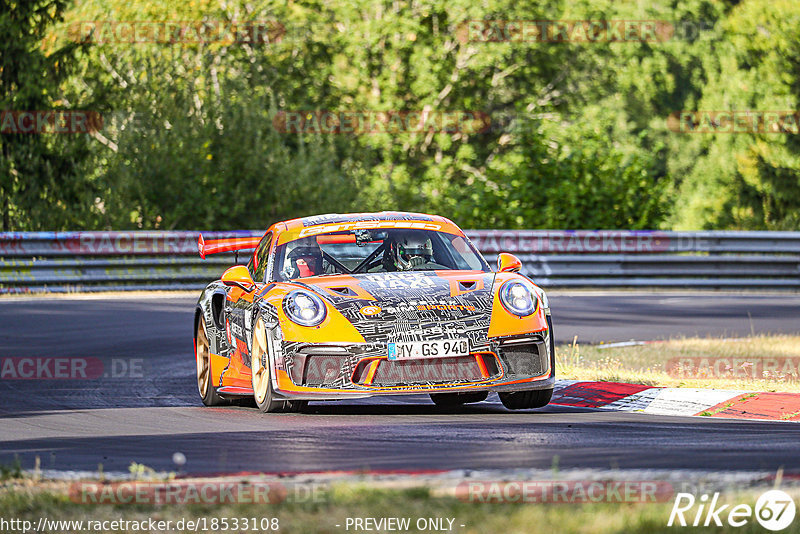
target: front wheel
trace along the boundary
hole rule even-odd
[[[285,401],[276,399],[273,392],[270,374],[269,358],[267,352],[266,329],[262,318],[259,316],[254,325],[252,345],[251,364],[252,386],[257,407],[264,413],[272,413],[281,411],[284,407]]]
[[[499,393],[499,397],[503,405],[508,409],[514,410],[540,408],[548,405],[552,397],[553,392],[553,388],[548,389],[513,392]],[[555,356],[553,327],[551,318],[548,314],[547,319],[550,353],[551,377],[555,375]]]
[[[211,359],[210,344],[206,332],[205,322],[202,313],[197,322],[197,330],[195,338],[195,344],[197,375],[197,382],[199,393],[203,402],[207,406],[217,406],[225,403],[224,399],[218,395],[212,381]]]
[[[267,350],[266,328],[263,319],[259,316],[255,322],[252,343],[251,366],[252,386],[257,407],[264,413],[289,412],[299,412],[307,405],[307,401],[289,401],[277,399],[274,394],[270,375],[269,356]]]
[[[523,391],[503,393],[499,393],[499,397],[502,403],[506,408],[514,410],[525,409],[540,408],[546,406],[550,402],[553,392],[553,388],[548,389]]]

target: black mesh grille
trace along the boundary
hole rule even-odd
[[[508,374],[532,376],[542,375],[549,370],[549,359],[544,341],[538,342],[506,344],[501,346],[501,355],[508,367]]]
[[[315,354],[313,355],[306,355],[302,383],[303,385],[316,386],[333,384],[341,375],[343,366],[348,362],[348,355],[339,355]]]
[[[376,385],[414,384],[470,381],[482,380],[480,368],[474,356],[438,358],[419,360],[411,360],[399,361],[381,360],[372,383]]]

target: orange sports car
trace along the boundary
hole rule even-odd
[[[425,393],[440,406],[483,401],[494,390],[508,409],[542,408],[550,401],[554,384],[554,347],[549,305],[545,292],[520,273],[521,261],[509,254],[500,254],[494,272],[459,227],[445,217],[413,213],[383,212],[313,216],[273,224],[262,237],[199,241],[200,254],[254,249],[247,265],[234,265],[203,290],[197,304],[194,324],[198,390],[205,405],[215,405],[240,396],[252,397],[263,412],[300,411],[310,400],[337,400],[372,396]]]

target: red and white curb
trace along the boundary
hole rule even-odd
[[[664,415],[705,416],[719,418],[800,421],[800,393],[779,393],[683,388],[652,387],[638,384],[565,380],[559,380],[556,384],[551,404],[567,406],[586,407]]]

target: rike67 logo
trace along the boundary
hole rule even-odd
[[[747,504],[719,504],[720,493],[714,493],[710,500],[708,494],[701,495],[699,499],[689,493],[677,493],[667,526],[713,526],[722,527],[726,524],[731,527],[740,527],[745,525],[754,518],[763,528],[773,531],[781,531],[788,527],[794,520],[796,509],[793,499],[786,493],[780,490],[770,490],[761,495],[757,500],[754,508]]]

